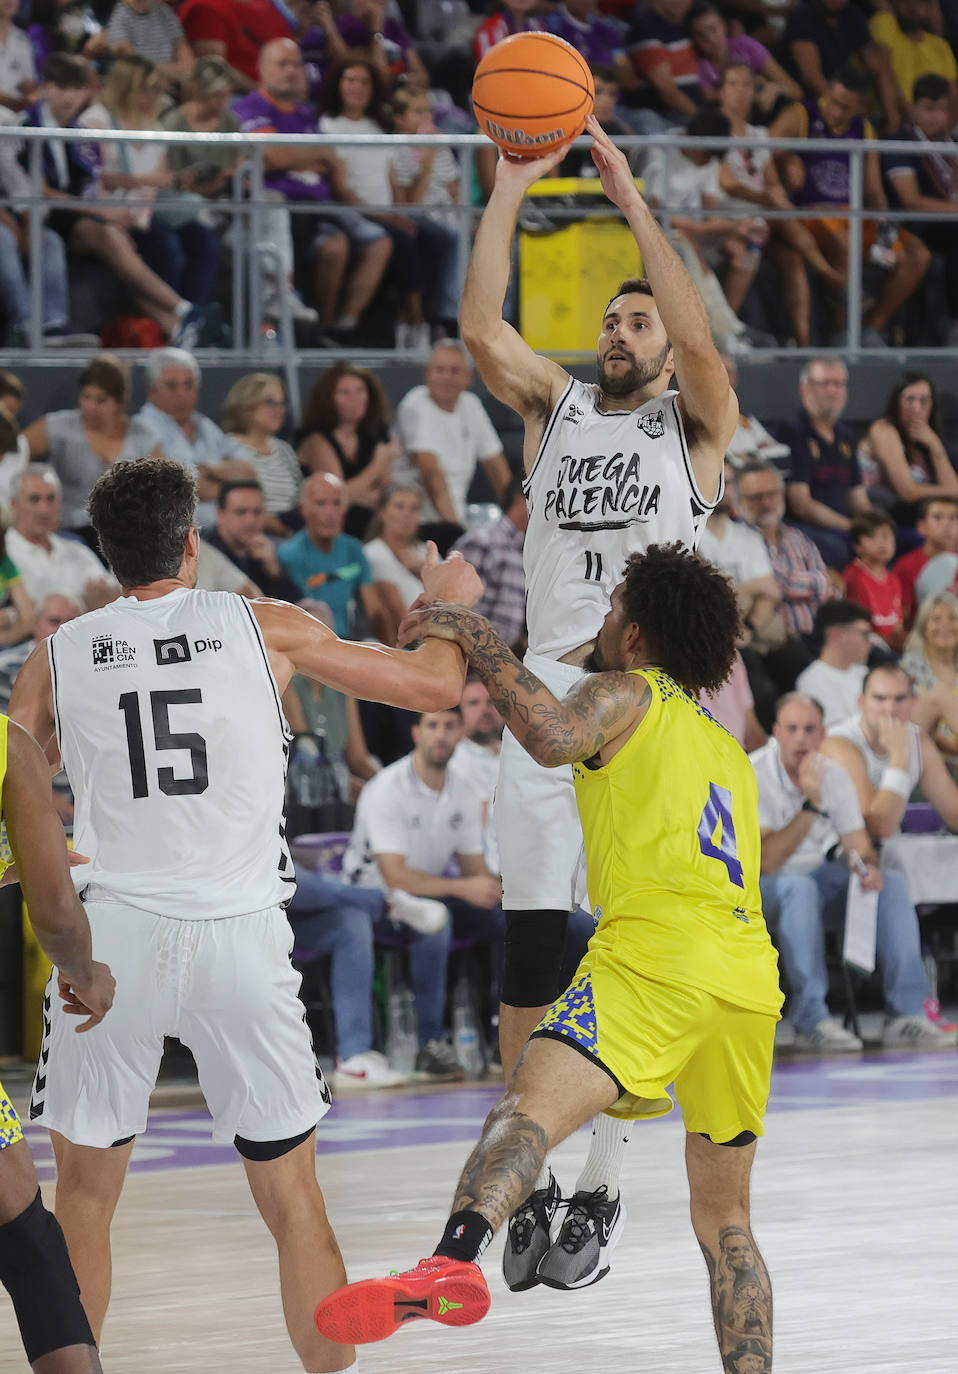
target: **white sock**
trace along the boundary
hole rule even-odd
[[[179,322],[187,315],[192,307],[188,300],[181,299],[174,308],[173,315],[176,321]]]
[[[604,1184],[607,1188],[610,1200],[618,1196],[620,1170],[626,1147],[630,1139],[631,1123],[611,1117],[604,1113],[594,1118],[592,1138],[589,1153],[575,1185],[576,1192],[593,1192]]]

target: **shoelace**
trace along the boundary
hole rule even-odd
[[[575,1197],[560,1200],[559,1206],[568,1208],[568,1214],[560,1230],[559,1243],[565,1252],[571,1254],[577,1253],[586,1243],[595,1227],[592,1211],[599,1206],[608,1205],[609,1201],[607,1185],[602,1185],[597,1189],[585,1195],[587,1202],[578,1202]]]

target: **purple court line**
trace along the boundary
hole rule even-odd
[[[317,1154],[330,1155],[448,1143],[472,1143],[489,1108],[501,1092],[501,1083],[429,1092],[385,1092],[338,1099],[318,1128]],[[857,1104],[958,1099],[958,1056],[951,1054],[884,1053],[825,1060],[796,1060],[775,1065],[769,1109],[771,1113],[834,1108]],[[151,1113],[147,1133],[137,1142],[131,1164],[132,1172],[148,1172],[232,1163],[237,1157],[232,1145],[214,1144],[210,1139],[210,1119],[205,1110],[163,1109]],[[42,1179],[53,1178],[53,1159],[46,1130],[28,1125],[24,1128]]]

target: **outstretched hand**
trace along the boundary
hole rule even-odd
[[[636,186],[633,172],[623,151],[615,146],[594,115],[589,115],[586,120],[586,131],[593,136],[592,157],[598,172],[603,189],[610,201],[623,211],[644,204]]]
[[[436,543],[428,540],[426,558],[421,573],[425,597],[429,602],[442,601],[455,602],[465,606],[472,606],[479,600],[484,590],[482,581],[474,567],[464,559],[461,553],[453,552],[445,560],[440,560]]]

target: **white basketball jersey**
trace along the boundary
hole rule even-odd
[[[598,409],[598,388],[572,378],[548,421],[532,470],[523,484],[530,516],[524,547],[529,647],[533,653],[557,659],[595,637],[609,608],[611,592],[623,578],[626,557],[653,544],[678,541],[693,549],[722,488],[708,500],[697,487],[677,403],[678,391],[667,390],[631,412],[603,412]]]
[[[238,916],[288,902],[296,888],[285,836],[283,810],[289,732],[259,626],[247,601],[235,594],[179,589],[152,601],[126,597],[62,626],[48,641],[57,733],[62,760],[75,794],[74,846],[92,862],[74,873],[99,900],[113,899],[157,914],[187,920]]]

